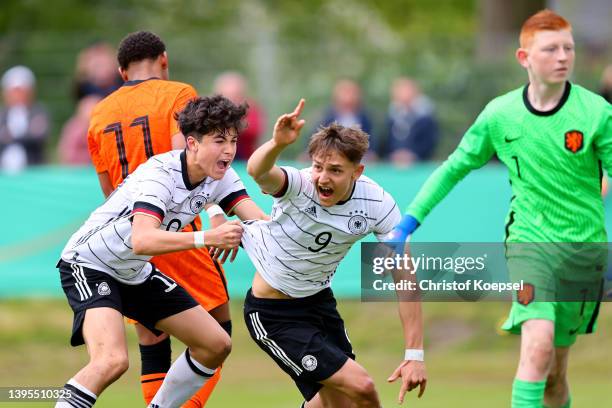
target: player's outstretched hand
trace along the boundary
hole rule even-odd
[[[304,98],[300,100],[294,111],[290,113],[282,115],[278,118],[274,127],[273,139],[276,144],[282,147],[289,145],[296,141],[302,128],[303,128],[305,122],[302,118],[300,121],[299,117],[303,109],[305,102]]]
[[[208,230],[205,235],[205,242],[207,246],[215,247],[221,249],[231,249],[237,247],[240,243],[243,230],[240,221],[234,219],[233,221],[229,221],[215,228]]]
[[[424,394],[426,388],[427,378],[425,363],[420,361],[412,361],[404,360],[386,381],[393,382],[401,377],[402,383],[398,397],[398,403],[402,404],[406,393],[411,391],[419,386],[419,390],[418,399]]]

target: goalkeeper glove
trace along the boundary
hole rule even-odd
[[[403,217],[400,222],[388,235],[386,242],[405,242],[408,238],[420,225],[417,219],[410,215],[406,213]]]

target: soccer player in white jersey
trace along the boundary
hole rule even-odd
[[[135,319],[155,333],[165,332],[181,340],[188,348],[172,365],[160,389],[151,403],[152,408],[178,407],[201,387],[225,359],[231,348],[230,337],[221,327],[187,292],[148,261],[152,256],[206,245],[226,249],[238,246],[243,229],[236,220],[207,231],[179,232],[197,216],[207,203],[217,203],[229,214],[235,214],[244,219],[252,218],[253,205],[243,205],[250,202],[241,180],[230,166],[236,151],[237,134],[242,128],[247,106],[237,106],[225,98],[216,96],[191,100],[178,116],[179,127],[186,140],[187,149],[154,156],[135,170],[108,198],[70,239],[63,251],[58,265],[63,288],[74,313],[72,346],[86,344],[90,360],[64,387],[66,394],[55,407],[91,407],[100,393],[127,370],[128,362],[123,315]]]
[[[355,242],[372,232],[381,240],[401,219],[394,199],[372,180],[362,175],[365,166],[360,162],[368,147],[368,135],[360,129],[343,127],[337,124],[320,129],[311,139],[308,149],[313,162],[311,168],[300,170],[290,167],[278,167],[275,163],[283,149],[296,141],[305,121],[298,119],[305,103],[302,99],[294,111],[279,118],[274,128],[273,138],[257,149],[248,161],[247,170],[264,192],[274,197],[271,221],[245,222],[242,243],[257,269],[252,286],[247,294],[244,311],[245,320],[252,338],[294,381],[305,399],[301,407],[380,407],[380,402],[373,381],[364,368],[357,363],[341,317],[338,313],[330,284],[338,264]],[[403,323],[407,359],[402,362],[389,379],[403,378],[399,398],[400,404],[406,392],[419,386],[421,395],[425,388],[426,372],[423,360],[422,316],[419,302],[400,302],[400,317]]]

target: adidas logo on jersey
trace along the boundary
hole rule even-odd
[[[311,206],[313,207],[306,208],[304,211],[308,214],[309,214],[314,217],[317,217],[316,208],[316,206]]]

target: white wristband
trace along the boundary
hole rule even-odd
[[[195,231],[194,234],[194,244],[195,248],[201,248],[205,246],[204,231]]]
[[[206,210],[207,214],[208,214],[209,218],[211,218],[217,215],[222,215],[225,213],[224,212],[219,205],[214,204]]]
[[[420,349],[406,349],[405,352],[404,360],[415,361],[424,361],[424,350]]]

